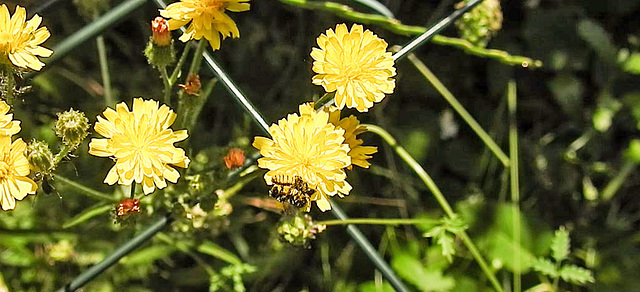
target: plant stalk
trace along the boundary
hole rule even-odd
[[[521,241],[520,216],[519,172],[518,141],[517,116],[517,90],[515,80],[510,80],[508,84],[507,100],[509,116],[509,135],[510,173],[511,198],[513,210],[512,218],[513,238],[515,246],[520,246]],[[520,263],[521,257],[519,248],[514,249],[515,267],[513,274],[513,292],[521,292],[521,278]]]
[[[109,69],[105,43],[104,38],[102,35],[96,37],[96,44],[98,52],[101,75],[103,83],[105,103],[105,106],[113,106],[115,103],[113,99],[112,92],[110,73]]]

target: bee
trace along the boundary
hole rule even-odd
[[[311,188],[306,182],[304,182],[300,176],[293,176],[279,175],[272,178],[273,186],[269,192],[269,195],[280,202],[286,202],[296,207],[301,208],[307,205],[312,196],[315,192],[315,189]]]
[[[125,198],[120,201],[117,207],[116,212],[116,213],[118,217],[122,217],[128,215],[133,212],[137,213],[141,213],[140,206],[140,200],[136,199]]]

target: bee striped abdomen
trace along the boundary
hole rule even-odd
[[[294,177],[283,175],[279,175],[272,178],[273,186],[269,192],[269,195],[280,202],[284,203],[288,203],[299,208],[306,206],[314,193],[315,193],[315,189],[311,188],[306,182],[304,182],[300,176],[294,176]]]

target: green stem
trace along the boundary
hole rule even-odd
[[[57,292],[75,291],[80,288],[116,263],[123,257],[131,252],[143,244],[170,223],[170,219],[167,217],[162,217],[157,221],[143,231],[108,255],[105,259],[89,268],[63,287],[57,290]]]
[[[452,218],[456,215],[444,196],[433,180],[414,158],[401,146],[397,142],[387,131],[377,126],[368,124],[364,124],[367,130],[381,137],[389,146],[393,148],[397,155],[416,173],[429,189],[447,215]],[[477,249],[473,241],[468,236],[464,230],[457,234],[459,235],[493,286],[496,291],[501,292],[503,291],[497,279]]]
[[[109,69],[105,43],[104,41],[104,37],[101,35],[96,38],[96,43],[98,52],[101,74],[103,83],[105,103],[106,106],[111,106],[115,104],[112,95],[111,81]]]
[[[83,185],[79,184],[60,175],[54,174],[55,181],[61,182],[76,190],[81,192],[90,197],[105,201],[117,202],[120,201],[116,198],[107,194],[94,190]]]
[[[54,158],[53,165],[54,170],[60,162],[66,157],[71,150],[71,147],[65,144],[63,144],[59,152]]]
[[[507,99],[509,115],[509,132],[510,172],[511,198],[514,210],[512,218],[513,238],[514,246],[520,246],[521,239],[520,220],[520,206],[519,183],[519,169],[518,146],[518,140],[517,117],[516,113],[517,105],[517,92],[515,80],[511,80],[508,84],[508,90]],[[514,249],[515,267],[513,275],[513,288],[514,292],[520,292],[522,288],[521,286],[520,261],[521,257],[519,248]]]
[[[430,223],[435,224],[441,222],[438,220],[433,220],[424,218],[416,219],[392,218],[387,219],[379,218],[351,218],[343,220],[330,220],[318,221],[314,222],[315,224],[328,226],[333,225],[347,225],[351,224],[370,225],[407,225],[430,224]]]
[[[192,47],[187,45],[184,48],[181,56],[169,79],[169,83],[172,87],[176,82],[180,74],[182,66],[184,65],[188,56],[188,53]]]
[[[133,199],[135,198],[136,183],[134,180],[131,185],[130,192],[130,198]]]
[[[377,25],[397,34],[406,35],[420,35],[427,31],[427,27],[404,25],[399,20],[380,15],[363,13],[355,11],[352,7],[339,3],[324,1],[290,0],[280,0],[280,2],[293,6],[305,9],[326,11],[358,23]],[[480,47],[476,46],[468,41],[463,39],[448,37],[440,35],[435,35],[430,40],[433,44],[450,46],[461,49],[468,54],[494,59],[505,64],[518,66],[535,68],[543,65],[541,61],[522,56],[514,56],[505,51]]]
[[[408,58],[416,68],[434,87],[445,99],[460,116],[471,128],[479,137],[490,150],[502,163],[505,167],[509,167],[509,159],[508,157],[491,137],[478,123],[464,107],[437,77],[428,68],[428,67],[413,54],[409,54]]]
[[[601,194],[601,200],[608,201],[612,199],[615,194],[626,180],[627,178],[638,165],[639,164],[635,162],[630,160],[625,161],[625,162],[620,170],[612,180],[606,185]]]
[[[14,93],[15,82],[15,78],[11,68],[7,67],[6,72],[6,89],[5,94],[6,92],[6,97],[5,99],[7,104],[11,106],[13,105]]]
[[[171,89],[172,85],[171,85],[167,71],[166,66],[162,66],[157,69],[159,70],[164,87],[163,91],[164,97],[164,103],[169,106],[171,105],[170,94],[171,96]]]
[[[239,191],[246,185],[253,180],[259,176],[261,174],[260,173],[256,171],[260,168],[258,168],[254,165],[252,169],[249,170],[249,173],[242,177],[241,180],[236,183],[232,186],[223,191],[223,195],[219,198],[222,199],[228,199],[233,196]]]
[[[331,93],[326,93],[315,102],[314,108],[317,110],[321,109],[322,108],[326,105],[327,105],[331,104],[334,99],[335,95],[335,92],[329,92]]]
[[[196,50],[193,56],[188,75],[196,74],[199,70],[202,63],[203,58],[206,46],[207,46],[208,42],[205,40],[200,40],[197,45]]]

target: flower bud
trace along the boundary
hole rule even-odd
[[[158,16],[151,22],[152,36],[152,41],[154,45],[161,47],[165,47],[170,45],[172,40],[170,32],[168,28],[168,21],[163,18]]]
[[[187,77],[186,82],[185,84],[179,84],[179,87],[183,88],[183,89],[187,94],[195,96],[198,96],[199,93],[201,88],[201,83],[200,78],[198,74],[192,74]]]
[[[236,168],[243,166],[245,160],[245,156],[244,151],[238,148],[233,148],[228,151],[227,155],[223,157],[223,160],[227,169],[231,169]]]
[[[277,231],[281,240],[296,246],[308,247],[311,241],[316,238],[316,234],[323,232],[327,226],[315,224],[312,220],[311,216],[305,214],[293,217],[280,223]]]
[[[485,47],[489,41],[491,37],[495,35],[502,27],[503,16],[499,0],[485,0],[470,11],[464,14],[455,24],[460,32],[461,37],[477,46]],[[457,8],[462,7],[469,1],[466,0],[455,5]]]
[[[69,147],[74,148],[78,146],[88,134],[89,122],[83,112],[77,111],[71,109],[65,112],[57,114],[58,118],[55,127],[56,135],[61,138],[64,144]]]
[[[34,140],[27,145],[26,152],[28,162],[32,171],[41,173],[46,174],[50,173],[54,167],[54,156],[49,148],[48,144],[42,141]]]
[[[165,67],[171,64],[175,61],[175,52],[170,32],[168,29],[168,21],[161,17],[156,17],[151,23],[152,35],[145,49],[144,53],[147,58],[148,63],[156,67]]]

